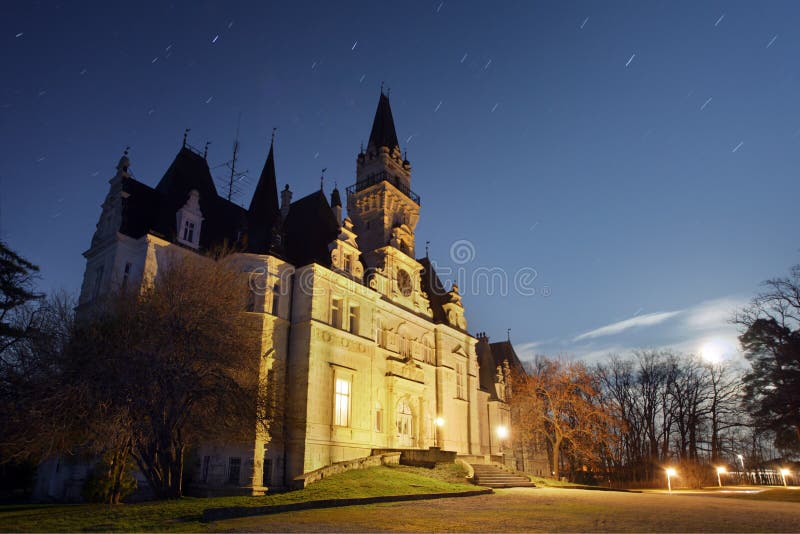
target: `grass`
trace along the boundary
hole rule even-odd
[[[715,496],[758,501],[771,501],[794,502],[800,503],[800,489],[770,488],[758,493],[724,493],[720,491],[715,493]]]
[[[198,532],[208,530],[209,525],[200,522],[204,509],[231,506],[255,507],[329,499],[471,491],[477,488],[464,482],[463,473],[456,467],[446,466],[429,469],[400,466],[385,466],[348,472],[327,478],[302,490],[259,497],[185,498],[172,501],[161,501],[113,506],[92,504],[58,505],[20,505],[0,506],[0,531],[9,532],[165,531],[185,531]]]
[[[569,482],[558,480],[560,479],[542,477],[538,476],[528,475],[531,479],[534,484],[538,487],[555,487],[553,488],[566,487],[580,486],[582,485]]]

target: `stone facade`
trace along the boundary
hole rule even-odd
[[[511,428],[505,388],[510,367],[495,357],[487,340],[469,334],[458,287],[443,288],[429,260],[415,257],[415,227],[419,219],[420,199],[411,189],[411,164],[401,157],[387,96],[381,95],[368,147],[357,155],[356,184],[347,189],[347,217],[343,217],[339,191],[334,189],[330,203],[321,191],[292,203],[288,186],[281,192],[282,204],[279,208],[272,147],[248,212],[217,197],[204,159],[185,145],[156,189],[131,178],[127,153],[121,160],[103,207],[91,248],[85,254],[87,263],[78,310],[91,305],[92,299],[121,286],[133,287],[153,280],[173,249],[193,255],[224,239],[241,243],[244,251],[232,256],[232,266],[250,274],[251,298],[246,312],[262,329],[262,371],[275,381],[282,402],[269,436],[255,435],[251,444],[205,444],[194,450],[187,462],[192,487],[206,494],[221,490],[258,494],[270,487],[291,487],[295,478],[334,464],[371,456],[375,449],[424,449],[436,447],[465,456],[490,458],[513,449],[498,436],[498,428]],[[49,483],[47,491],[52,497],[59,492]]]

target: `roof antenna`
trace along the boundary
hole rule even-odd
[[[187,145],[187,140],[189,131],[190,133],[190,128],[186,128],[184,132],[183,141],[183,147],[184,149]]]
[[[320,183],[320,190],[323,191],[324,189],[324,174],[327,169],[328,168],[323,168],[321,172]]]
[[[232,159],[223,164],[230,169],[230,174],[227,180],[224,182],[227,189],[226,199],[232,203],[234,196],[240,192],[237,186],[239,182],[245,178],[249,171],[237,171],[238,154],[240,145],[239,142],[239,134],[241,118],[241,111],[238,116],[236,134],[233,146],[233,152]]]
[[[425,251],[426,257],[427,259],[429,255],[430,241],[426,241],[425,247]]]
[[[211,141],[207,141],[204,148],[204,153],[203,157],[207,160],[208,150],[208,148],[211,143]]]

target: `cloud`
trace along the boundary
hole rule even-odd
[[[723,328],[730,325],[730,321],[733,316],[735,311],[742,308],[748,304],[749,300],[747,299],[735,297],[728,297],[714,300],[705,301],[687,310],[685,321],[687,327],[696,330],[706,330]]]
[[[651,313],[637,316],[601,327],[584,333],[577,336],[572,340],[574,342],[606,336],[615,335],[632,328],[655,325],[670,319],[683,312],[679,311],[660,312]]]

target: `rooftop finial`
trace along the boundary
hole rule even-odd
[[[186,128],[184,132],[183,141],[183,145],[184,149],[187,145],[188,135],[189,131],[190,133],[190,128]]]
[[[510,336],[511,328],[508,328],[507,331],[507,341],[510,342]]]
[[[273,126],[271,140],[271,144],[274,144],[275,137],[277,128]]]
[[[124,151],[123,156],[128,156],[130,148],[130,146],[126,146],[125,150]]]
[[[387,99],[390,95],[391,88],[387,86],[387,91],[386,93]]]
[[[207,159],[208,152],[208,148],[211,143],[211,141],[207,141],[205,144],[203,157],[205,158],[203,159]]]
[[[380,90],[382,96],[384,93],[384,83],[382,80],[381,83]]]
[[[321,172],[320,183],[320,190],[322,191],[324,188],[324,174],[327,169],[328,168],[323,168]]]
[[[430,241],[426,241],[425,246],[425,251],[426,257],[427,259],[429,255]]]

